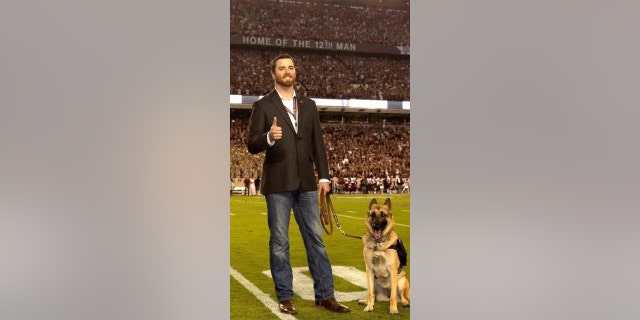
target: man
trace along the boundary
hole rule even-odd
[[[291,209],[300,231],[305,247],[309,269],[314,281],[315,304],[328,310],[341,313],[351,312],[349,308],[337,302],[334,297],[334,286],[331,266],[322,237],[323,233],[318,210],[318,188],[325,192],[330,192],[328,163],[315,102],[307,97],[296,95],[294,84],[297,76],[293,58],[285,53],[273,59],[271,67],[271,76],[274,81],[275,89],[264,97],[253,104],[252,108],[247,145],[249,153],[254,154],[266,151],[262,172],[261,191],[265,196],[268,212],[270,267],[281,312],[289,314],[297,314],[293,299],[293,278],[290,260],[288,233]],[[314,165],[318,175],[318,183],[316,179]]]
[[[251,180],[247,177],[246,176],[243,182],[244,182],[245,189],[244,187],[244,192],[243,192],[245,196],[249,195],[250,181]]]
[[[254,182],[257,194],[258,195],[260,195],[260,178],[259,176],[257,177],[256,178]]]

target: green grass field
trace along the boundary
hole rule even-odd
[[[230,266],[231,270],[230,295],[230,319],[390,319],[410,319],[410,308],[404,308],[399,304],[400,315],[392,316],[388,313],[389,302],[377,302],[373,312],[362,312],[364,306],[358,304],[357,300],[366,298],[366,282],[364,273],[365,269],[362,254],[363,243],[359,239],[343,236],[338,229],[332,216],[333,230],[331,235],[325,234],[324,239],[334,271],[336,298],[352,309],[350,314],[337,314],[314,306],[312,282],[307,267],[306,256],[296,222],[292,215],[290,230],[290,247],[292,263],[294,270],[294,300],[299,313],[293,317],[281,314],[277,308],[277,300],[269,271],[268,232],[265,200],[263,196],[245,196],[235,195],[230,198]],[[362,236],[365,232],[365,219],[369,201],[375,197],[379,203],[384,201],[387,197],[391,198],[396,231],[402,240],[409,254],[406,270],[409,281],[411,276],[410,217],[410,194],[366,194],[340,195],[334,194],[331,198],[339,219],[342,230],[351,235]]]

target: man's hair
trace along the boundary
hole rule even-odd
[[[281,59],[291,59],[294,63],[295,66],[295,62],[292,57],[288,54],[280,54],[280,55],[273,59],[271,65],[271,71],[274,72],[275,72],[276,64],[277,61]]]

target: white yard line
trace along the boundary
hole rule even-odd
[[[278,306],[278,302],[274,300],[267,294],[263,292],[252,283],[239,273],[239,272],[232,268],[230,268],[230,274],[248,290],[259,300],[273,313],[281,319],[286,320],[296,319],[293,315],[285,314],[280,312]]]

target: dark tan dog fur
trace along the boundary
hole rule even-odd
[[[394,223],[393,216],[391,212],[391,201],[388,197],[383,205],[379,205],[375,199],[371,200],[366,220],[366,233],[362,238],[364,245],[363,253],[366,270],[368,293],[367,299],[358,301],[362,304],[367,304],[363,311],[373,311],[376,300],[390,302],[390,314],[399,314],[397,306],[398,298],[400,298],[402,305],[407,308],[410,304],[410,286],[404,270],[398,273],[401,263],[397,250],[388,247],[398,245],[398,236],[394,230]]]

